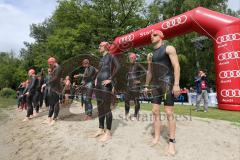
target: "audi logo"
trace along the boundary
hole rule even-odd
[[[226,71],[222,71],[219,73],[219,77],[222,79],[229,78],[236,78],[240,77],[240,70],[228,70]]]
[[[130,42],[132,42],[134,39],[134,34],[129,34],[131,35],[127,35],[119,39],[119,44]]]
[[[187,20],[187,16],[186,15],[182,15],[173,19],[171,19],[167,21],[162,24],[162,29],[166,30],[167,29],[172,28],[179,25],[184,24]]]
[[[127,42],[125,43],[119,44],[119,49],[123,51],[125,51],[127,49],[132,47],[133,46],[133,42]]]
[[[224,97],[231,97],[229,98],[236,97],[236,98],[240,97],[240,89],[226,89],[228,90],[224,89],[222,90],[221,91],[221,96]]]
[[[220,44],[223,43],[231,41],[240,40],[240,33],[232,33],[234,34],[229,34],[220,36],[216,39],[216,43]]]
[[[133,46],[133,42],[131,41],[133,41],[135,37],[134,38],[134,34],[131,34],[127,35],[119,39],[119,46],[118,46],[120,50],[124,51],[125,50],[132,47]]]
[[[235,59],[240,58],[240,51],[233,51],[235,52],[230,52],[222,53],[218,55],[218,60],[221,61]]]

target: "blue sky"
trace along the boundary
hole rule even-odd
[[[4,51],[8,52],[12,50],[13,51],[18,54],[20,48],[24,47],[23,41],[33,42],[33,39],[29,37],[30,29],[30,24],[35,23],[41,23],[45,18],[50,17],[57,5],[56,0],[0,0],[0,51]],[[240,10],[240,0],[229,0],[228,4],[231,9],[236,10]]]

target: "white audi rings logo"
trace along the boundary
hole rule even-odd
[[[219,77],[222,79],[229,78],[236,78],[240,77],[240,70],[228,70],[226,71],[222,71],[219,73]]]
[[[173,19],[171,19],[167,21],[162,24],[162,29],[166,29],[164,30],[171,28],[172,28],[181,24],[184,24],[187,20],[187,16],[186,15],[182,15]]]
[[[222,90],[221,91],[221,96],[224,97],[231,97],[229,98],[236,97],[240,97],[240,89],[226,89],[228,90],[224,89]]]
[[[232,51],[234,52],[230,52],[222,53],[218,55],[218,59],[219,61],[228,60],[240,58],[240,51]]]
[[[133,46],[133,42],[131,41],[133,41],[135,37],[134,38],[134,34],[129,34],[131,35],[127,35],[119,39],[119,46],[118,46],[120,50],[124,51],[124,50],[132,47]]]
[[[234,34],[229,34],[220,36],[216,39],[216,43],[220,44],[223,43],[231,41],[240,40],[240,33],[232,33]]]
[[[133,41],[134,39],[134,34],[131,34],[127,35],[123,37],[122,36],[119,40],[119,44],[120,44]]]

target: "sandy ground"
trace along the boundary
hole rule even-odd
[[[113,133],[113,137],[110,141],[103,143],[88,136],[95,132],[98,126],[98,119],[87,121],[83,121],[83,117],[82,110],[75,104],[68,108],[61,108],[60,120],[53,126],[40,123],[47,118],[47,112],[43,112],[36,118],[27,123],[22,122],[25,112],[19,112],[13,109],[7,109],[3,111],[10,116],[0,123],[0,159],[5,160],[77,160],[81,159],[88,160],[160,160],[207,160],[240,160],[240,126],[234,125],[230,122],[215,120],[196,118],[192,118],[187,115],[186,116],[178,117],[176,142],[177,153],[175,157],[168,157],[164,155],[164,151],[167,144],[167,132],[166,121],[162,122],[161,144],[154,147],[150,147],[152,135],[151,113],[146,111],[142,112],[139,121],[123,120],[123,109],[114,109]]]

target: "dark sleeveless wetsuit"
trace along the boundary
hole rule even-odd
[[[170,59],[166,52],[166,46],[163,45],[159,48],[154,50],[152,60],[152,92],[153,98],[152,103],[159,104],[161,104],[161,101],[164,101],[164,105],[171,106],[175,105],[174,104],[174,94],[173,96],[172,91],[174,80],[174,74],[172,64]]]

